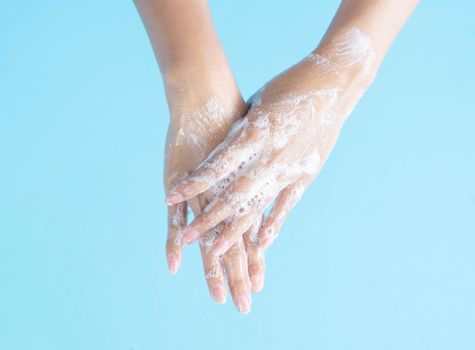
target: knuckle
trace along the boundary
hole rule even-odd
[[[246,137],[248,141],[252,141],[256,140],[260,137],[262,132],[262,128],[260,127],[255,123],[251,123],[247,126],[246,131]]]
[[[236,238],[242,235],[243,229],[240,225],[230,226],[226,231],[223,232],[223,236],[225,237],[227,241],[236,241]]]
[[[234,264],[238,264],[242,258],[243,260],[245,256],[245,248],[243,243],[245,243],[239,240],[238,241],[231,245],[225,256],[229,258],[233,258],[232,263]]]
[[[196,226],[194,223],[193,228],[196,229],[200,234],[202,238],[204,234],[214,227],[215,225],[212,223],[207,219],[203,219],[198,222],[196,222]]]
[[[167,251],[170,250],[178,249],[180,247],[181,243],[180,237],[178,237],[178,235],[171,236],[173,235],[169,235],[166,242],[166,247]]]
[[[245,280],[241,277],[237,277],[239,278],[231,279],[229,282],[231,288],[236,291],[245,291],[247,286]]]
[[[207,266],[205,269],[205,277],[207,280],[209,285],[211,283],[209,282],[216,281],[220,276],[220,270],[219,265],[210,265],[212,266]]]
[[[232,246],[228,251],[226,254],[226,257],[229,259],[233,261],[235,261],[239,259],[243,256],[243,253],[238,249],[234,246]]]
[[[259,274],[263,274],[264,272],[264,268],[263,264],[259,263],[252,263],[254,264],[250,264],[248,270],[249,268],[249,273],[251,276],[254,275]]]
[[[262,230],[262,237],[266,239],[266,238],[270,238],[276,235],[276,228],[274,224],[274,223],[273,219],[272,222],[270,222],[263,227]]]

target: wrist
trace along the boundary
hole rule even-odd
[[[172,79],[167,80],[165,84],[166,94],[171,119],[177,121],[184,121],[194,116],[194,111],[198,110],[209,104],[214,105],[216,104],[225,111],[235,110],[236,111],[244,111],[246,107],[245,102],[242,97],[232,74],[228,69],[224,69],[219,70],[214,67],[210,70],[205,67],[193,67],[180,72],[177,76],[174,75]],[[224,113],[223,118],[228,114],[228,118],[233,118],[235,113],[228,113]],[[187,72],[184,76],[181,74]]]
[[[311,54],[312,60],[318,66],[331,72],[336,75],[348,85],[357,85],[366,88],[370,86],[376,74],[378,66],[378,56],[374,50],[372,42],[369,36],[356,27],[351,28],[336,35],[331,35],[323,40],[315,51]]]
[[[235,80],[230,68],[227,64],[213,65],[207,64],[182,67],[176,66],[162,73],[163,81],[166,93],[167,101],[171,110],[174,110],[189,106],[197,106],[213,96],[217,96],[224,100],[230,99],[231,101],[242,100]]]

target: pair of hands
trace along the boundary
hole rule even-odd
[[[168,98],[172,117],[167,139],[165,185],[167,193],[168,218],[167,258],[170,271],[175,274],[181,262],[183,244],[199,240],[205,275],[211,295],[219,304],[226,301],[225,271],[234,303],[241,313],[249,313],[252,301],[251,293],[263,289],[265,264],[264,251],[275,239],[284,221],[303,193],[319,172],[334,146],[344,122],[372,80],[371,67],[374,56],[370,41],[366,35],[354,27],[345,32],[266,84],[246,104],[241,96],[233,78],[223,78],[218,85],[211,84],[205,89],[169,93]],[[187,212],[191,208],[196,218],[187,226]],[[264,217],[264,210],[274,202],[270,214]]]

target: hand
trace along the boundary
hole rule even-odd
[[[203,211],[185,230],[185,240],[189,243],[198,238],[213,227],[224,222],[226,227],[212,245],[212,252],[219,257],[241,238],[242,234],[261,216],[264,209],[275,199],[274,207],[263,223],[257,238],[253,240],[264,247],[268,246],[276,236],[281,225],[304,191],[319,172],[333,148],[344,122],[372,80],[374,54],[368,37],[354,26],[322,47],[301,62],[275,78],[261,89],[251,101],[251,107],[247,115],[235,123],[227,137],[194,172],[171,190],[168,197],[169,202],[174,204],[191,199],[203,192],[213,188],[218,194]]]
[[[244,115],[247,108],[234,83],[225,81],[215,86],[203,84],[200,90],[169,91],[168,95],[171,117],[171,121],[167,138],[166,151],[165,188],[169,190],[201,163],[216,145],[222,141],[233,122]],[[258,291],[263,288],[264,258],[261,248],[247,239],[239,238],[222,259],[209,251],[215,237],[220,233],[223,225],[217,225],[209,230],[202,238],[200,244],[205,274],[210,292],[215,300],[221,303],[226,301],[226,291],[223,268],[225,267],[233,300],[240,312],[246,313],[250,310],[251,302],[250,291]],[[195,215],[199,215],[212,199],[215,194],[211,191],[207,191],[189,201],[167,207],[169,215],[168,223],[167,256],[170,272],[176,273],[182,259],[182,239],[181,232],[186,225],[187,209],[190,206]],[[256,225],[249,230],[248,236],[256,234],[260,221],[256,221]]]

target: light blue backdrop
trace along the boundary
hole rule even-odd
[[[336,148],[320,177],[311,187],[284,226],[282,234],[269,251],[265,291],[254,297],[253,312],[247,317],[240,316],[229,303],[220,307],[209,298],[197,249],[187,249],[182,270],[173,278],[167,272],[163,248],[166,229],[162,184],[163,143],[167,124],[167,111],[159,74],[141,23],[131,1],[51,1],[11,1],[2,3],[0,14],[0,350],[282,349],[369,350],[475,349],[475,110],[474,106],[475,6],[473,1],[423,1],[389,53],[377,79],[348,122]],[[337,6],[337,1],[227,1],[211,1],[217,27],[244,95],[248,97],[261,84],[308,53],[320,39]]]

